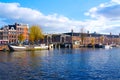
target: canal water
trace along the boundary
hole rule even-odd
[[[37,51],[33,51],[11,52],[12,53],[4,52],[0,52],[0,80],[120,80],[120,48],[114,48],[112,49],[71,49],[61,49],[49,50]]]

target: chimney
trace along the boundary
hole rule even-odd
[[[96,34],[96,31],[93,33]]]
[[[17,22],[15,24],[17,27]]]
[[[111,35],[112,35],[111,31],[110,34]]]
[[[73,33],[73,29],[71,29],[71,33]]]
[[[87,31],[87,34],[89,34],[89,31]]]

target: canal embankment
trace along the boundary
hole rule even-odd
[[[8,45],[0,45],[0,51],[9,51]]]

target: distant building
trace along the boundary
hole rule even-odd
[[[14,43],[18,42],[18,36],[21,34],[23,34],[24,38],[27,39],[28,39],[28,32],[29,26],[26,24],[18,24],[16,23],[12,25],[7,25],[1,28],[0,29],[0,41],[1,45],[3,43]]]
[[[94,42],[94,44],[101,44],[99,43],[106,44],[120,44],[120,35],[111,35],[111,32],[108,36],[108,34],[99,34],[95,32],[95,33],[74,33],[71,32],[67,33],[63,33],[69,35],[73,38],[71,38],[73,43],[78,42],[81,44],[82,44],[82,43],[81,39],[83,34],[84,34],[83,46],[84,45],[91,44],[93,38]]]
[[[120,44],[120,34],[118,35],[112,35],[111,32],[108,36],[108,34],[99,34],[95,32],[96,33],[88,33],[90,32],[84,33],[79,33],[73,32],[73,29],[71,32],[59,34],[50,34],[46,35],[46,36],[43,42],[49,44],[49,43],[58,44],[70,44],[72,48],[76,48],[81,46],[79,45],[87,45],[92,43],[93,41],[94,43],[95,44]],[[83,42],[82,40],[83,38]]]

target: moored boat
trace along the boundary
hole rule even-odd
[[[117,48],[120,48],[120,45],[116,45]]]
[[[101,44],[95,44],[95,48],[103,48],[103,45]]]
[[[18,46],[8,45],[9,50],[12,51],[17,51],[26,50],[28,48],[24,46]]]
[[[112,47],[109,45],[104,45],[103,48],[107,49],[111,49]]]
[[[48,49],[48,46],[35,46],[34,49]]]
[[[18,51],[31,50],[37,50],[48,49],[48,46],[44,45],[40,46],[42,45],[38,46],[18,46],[8,45],[10,51]]]

